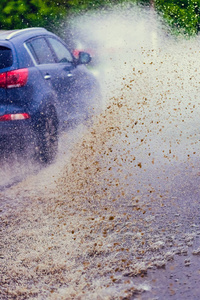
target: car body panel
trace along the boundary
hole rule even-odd
[[[3,68],[0,69],[0,73],[2,73],[13,70],[18,68],[18,63],[17,56],[15,50],[15,49],[12,44],[6,41],[1,41],[0,44],[1,47],[5,47],[6,48],[11,49],[12,53],[13,53],[12,58],[13,60],[12,65],[7,67]],[[7,101],[7,90],[3,88],[0,88],[0,104],[6,103]]]

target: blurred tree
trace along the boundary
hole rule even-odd
[[[155,6],[157,10],[161,12],[162,15],[167,22],[167,23],[171,25],[172,29],[178,33],[182,33],[190,35],[197,34],[200,29],[200,0],[167,0],[169,1],[161,0],[155,0]]]
[[[126,2],[137,3],[149,6],[159,11],[163,17],[172,27],[176,32],[180,32],[188,34],[196,34],[200,29],[200,0],[55,0],[0,0],[0,29],[26,28],[32,26],[42,26],[52,30],[55,30],[57,24],[69,13],[76,13],[83,11],[106,7],[110,7],[116,4],[122,4]]]
[[[118,0],[68,0],[67,2],[68,7],[73,10],[75,11],[86,10],[92,9],[101,8],[105,6],[111,6],[120,2],[124,2],[127,0],[122,1]]]
[[[50,27],[58,21],[65,13],[65,11],[63,11],[63,7],[67,4],[67,1],[63,1],[41,0],[0,0],[0,29],[25,28],[31,26],[39,26]]]

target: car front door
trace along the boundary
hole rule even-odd
[[[54,101],[56,102],[56,106],[59,117],[60,125],[62,126],[66,123],[69,116],[69,112],[67,115],[63,108],[63,102],[66,98],[66,85],[69,85],[70,81],[71,73],[70,71],[72,64],[71,62],[66,62],[63,68],[62,64],[58,63],[58,59],[48,41],[46,37],[38,37],[28,41],[26,44],[31,54],[37,68],[38,68],[42,75],[43,80],[45,81],[45,85],[50,88],[51,91],[53,91]]]
[[[56,58],[57,64],[57,68],[59,71],[59,87],[61,95],[60,96],[60,103],[66,124],[67,122],[77,118],[78,112],[78,103],[79,95],[78,97],[79,90],[77,89],[78,75],[77,69],[74,63],[74,59],[73,57],[63,42],[55,37],[47,37],[47,40]]]

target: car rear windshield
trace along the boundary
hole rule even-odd
[[[0,69],[6,68],[11,66],[13,62],[12,52],[11,49],[8,48],[3,46],[0,46]]]

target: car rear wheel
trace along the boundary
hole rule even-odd
[[[54,108],[51,108],[48,113],[46,113],[41,117],[40,118],[37,128],[37,145],[35,150],[35,154],[36,158],[39,162],[47,164],[48,163],[52,163],[56,156],[58,148],[58,122],[55,110]]]

